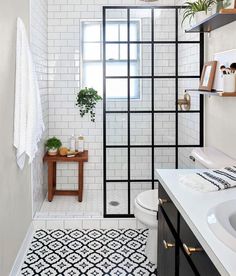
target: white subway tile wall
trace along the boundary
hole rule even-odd
[[[75,106],[76,89],[81,88],[81,53],[80,28],[81,20],[102,20],[102,5],[130,5],[143,4],[139,1],[83,1],[63,1],[49,0],[48,13],[48,32],[49,100],[49,136],[57,135],[67,146],[71,134],[79,135],[81,132],[85,137],[85,146],[89,151],[89,161],[85,166],[85,189],[102,189],[102,175],[103,163],[102,152],[103,148],[102,129],[103,125],[102,116],[102,103],[99,103],[96,109],[96,123],[91,123],[88,117],[81,119],[78,110]],[[107,138],[108,144],[127,144],[127,115],[108,114],[107,119]],[[151,134],[150,115],[142,115],[136,114],[131,116],[132,144],[151,144]],[[108,160],[107,175],[109,179],[127,178],[127,150],[108,150],[107,156]],[[172,39],[174,30],[172,12],[163,11],[155,14],[155,23],[159,30],[156,39]],[[156,70],[162,70],[163,74],[175,74],[171,66],[175,61],[174,48],[170,44],[168,47],[159,46],[156,59]],[[63,189],[67,187],[76,188],[77,170],[73,165],[63,164],[58,167],[57,179],[59,188]],[[151,106],[150,90],[151,82],[145,79],[140,82],[141,99],[131,101],[131,110],[150,110]],[[157,103],[156,108],[164,109],[173,108],[174,82],[170,80],[163,80],[156,84],[161,87],[159,98],[166,99],[163,103]],[[142,25],[141,39],[150,41],[151,28],[150,11],[140,10],[131,10],[131,19],[141,20]],[[141,50],[141,58],[140,75],[151,75],[150,45],[142,45]],[[108,110],[127,110],[126,101],[107,99]],[[137,178],[141,172],[142,177],[150,177],[151,172],[150,159],[144,168],[140,171],[135,163],[132,175]],[[165,126],[163,133],[158,133],[159,140],[164,141],[168,131],[168,127],[173,128],[174,123],[169,122],[174,117],[168,115],[161,124]],[[110,10],[107,14],[107,18],[115,19],[121,19],[127,16],[126,10]],[[174,4],[174,1],[161,1],[161,4]],[[166,165],[166,160],[164,160],[162,167]],[[115,80],[118,86],[120,80]],[[146,155],[147,149],[142,154]],[[168,132],[174,132],[170,128]],[[159,165],[162,159],[159,158]]]
[[[102,190],[103,180],[103,106],[101,101],[96,108],[96,122],[92,123],[87,115],[81,119],[78,109],[75,105],[76,93],[81,87],[81,20],[102,20],[102,6],[109,5],[148,5],[137,0],[49,0],[46,6],[47,0],[33,1],[32,11],[32,38],[33,53],[40,57],[38,73],[42,81],[42,96],[44,108],[45,120],[49,130],[45,132],[46,137],[56,136],[61,139],[65,146],[69,146],[69,138],[73,134],[78,137],[81,133],[85,138],[85,148],[89,150],[89,162],[85,164],[85,173],[84,178],[85,190]],[[175,110],[175,79],[155,79],[155,110]],[[155,143],[163,145],[175,145],[175,114],[155,114]],[[175,10],[155,10],[155,40],[168,40],[173,41],[175,37]],[[127,144],[127,114],[107,114],[107,144]],[[175,45],[155,45],[155,73],[170,76],[175,76]],[[127,179],[127,149],[109,149],[107,153],[107,179]],[[136,179],[145,179],[151,177],[151,154],[150,149],[131,149],[131,178]],[[131,142],[133,144],[151,144],[150,114],[131,114]],[[198,74],[198,45],[180,46],[179,53],[180,62],[179,71],[182,75]],[[189,144],[198,143],[199,121],[195,114],[180,115],[179,126],[181,143]],[[78,170],[76,164],[58,164],[57,177],[58,189],[77,189]],[[140,79],[139,83],[140,91],[140,98],[131,100],[131,110],[151,110],[151,79]],[[155,168],[175,168],[175,149],[170,148],[155,149]],[[151,30],[150,11],[140,10],[131,10],[131,19],[138,19],[141,24],[141,40],[150,40]],[[132,75],[151,75],[151,45],[145,44],[140,46],[140,68]],[[107,99],[107,110],[127,110],[127,102],[123,100],[117,100]],[[111,189],[128,191],[124,183],[109,183],[108,196],[109,201],[119,199],[119,194],[115,198]],[[180,98],[185,88],[196,88],[199,80],[193,79],[179,80]],[[132,198],[139,191],[150,189],[150,183],[132,183]],[[187,167],[189,149],[179,149],[179,156],[180,167]],[[123,19],[126,15],[126,10],[118,11],[114,9],[109,11],[107,15],[107,19]],[[183,40],[197,40],[196,35],[187,35],[181,31],[178,36]],[[192,93],[192,110],[199,108],[199,97]],[[120,86],[121,80],[107,80],[107,89],[111,85]],[[175,0],[165,1],[160,0],[157,5],[175,5]],[[41,167],[34,165],[34,176],[40,173]],[[42,148],[36,161],[41,161],[43,152],[43,143]],[[45,193],[45,185],[34,185],[40,189]],[[121,207],[127,209],[127,201]],[[48,8],[48,19],[44,18]],[[116,212],[110,207],[109,212]],[[125,198],[126,192],[120,194]],[[34,195],[39,194],[35,189]],[[41,61],[45,62],[43,67]]]
[[[47,190],[47,171],[46,166],[43,165],[44,143],[48,136],[48,94],[47,71],[47,53],[48,41],[47,37],[48,17],[47,19],[48,5],[47,0],[31,0],[31,19],[30,40],[32,52],[38,78],[40,90],[42,106],[43,110],[43,117],[46,129],[44,133],[42,141],[39,144],[39,150],[34,160],[31,168],[33,196],[33,214],[35,214],[39,209],[45,198]]]

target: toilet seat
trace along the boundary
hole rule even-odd
[[[140,207],[152,212],[157,212],[158,210],[158,189],[154,189],[156,190],[150,190],[140,193],[136,198],[136,202]]]

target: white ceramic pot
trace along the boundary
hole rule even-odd
[[[52,148],[48,150],[48,155],[54,156],[57,155],[58,151],[58,149],[56,148]]]
[[[236,92],[236,74],[225,74],[227,75],[223,75],[223,92],[233,93]]]
[[[208,16],[208,14],[204,11],[200,11],[195,14],[196,23],[198,24],[205,20]]]

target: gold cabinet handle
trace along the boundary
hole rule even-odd
[[[185,251],[189,256],[193,253],[201,252],[204,250],[201,248],[189,247],[185,244],[183,244],[183,247]]]
[[[159,204],[162,205],[168,202],[168,200],[167,199],[163,199],[159,198]]]
[[[175,243],[169,243],[164,240],[163,239],[163,244],[165,248],[165,249],[169,249],[175,247]]]

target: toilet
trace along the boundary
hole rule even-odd
[[[134,214],[137,219],[148,228],[148,236],[146,245],[145,249],[145,253],[149,261],[154,264],[157,264],[157,233],[158,223],[157,219],[158,205],[158,189],[154,189],[156,190],[151,190],[145,191],[141,193],[135,198],[134,205]]]
[[[200,148],[197,148],[193,149],[191,153],[190,158],[194,163],[194,168],[197,169],[219,169],[228,166],[236,165],[236,160],[232,158],[223,152],[215,148],[211,147],[204,147]]]

